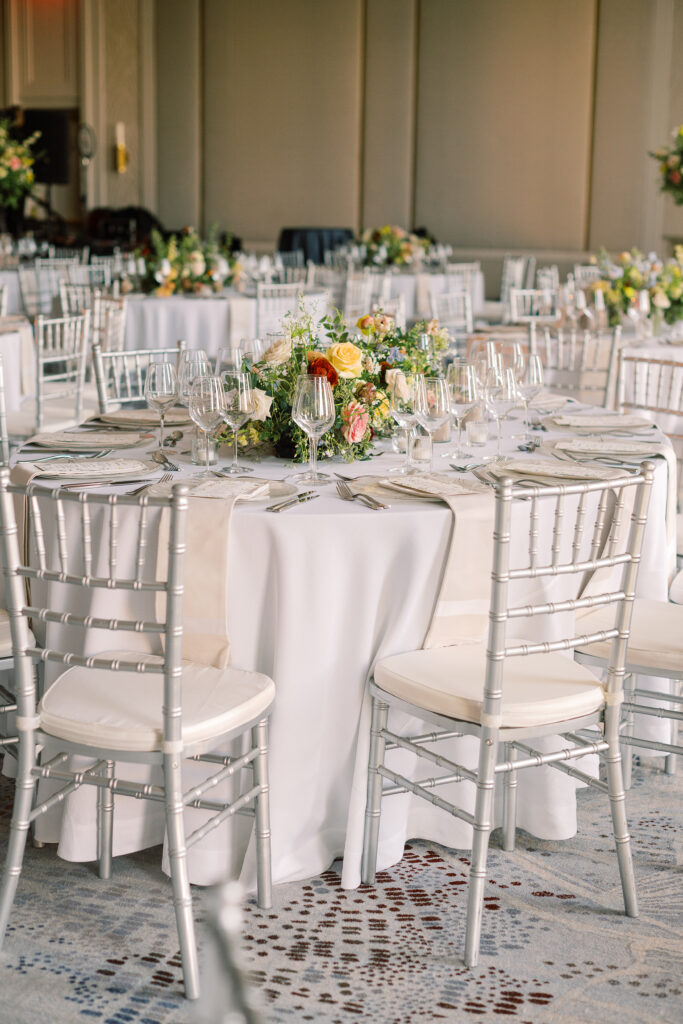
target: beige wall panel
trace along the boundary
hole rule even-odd
[[[418,115],[415,222],[426,225],[439,239],[460,246],[582,248],[585,228],[590,150],[591,94],[596,0],[525,0],[524,4],[500,0],[422,0],[418,73]]]
[[[387,223],[409,226],[412,214],[412,195],[415,101],[416,12],[418,0],[367,0],[365,47],[365,86],[362,227],[370,227]]]
[[[683,122],[683,0],[674,0],[673,44],[672,49],[673,56],[669,98],[669,111],[668,124],[670,129],[680,126]],[[664,200],[663,223],[663,234],[679,239],[683,242],[683,206],[675,205],[673,199],[667,196]],[[659,144],[663,144],[664,138]]]
[[[283,226],[358,226],[360,166],[361,0],[250,0],[205,0],[205,108],[204,133],[205,177],[205,226],[217,221],[248,241],[274,240]]]
[[[77,107],[79,98],[78,79],[77,38],[78,0],[64,0],[60,3],[37,0],[7,0],[10,6],[10,17],[12,26],[14,57],[13,80],[10,101],[28,107]]]
[[[98,158],[106,162],[106,191],[108,205],[114,208],[139,204],[140,181],[139,110],[139,37],[138,0],[117,0],[115,4],[105,3],[103,7],[104,53],[106,69],[105,137],[101,139]],[[115,142],[115,125],[121,121],[125,127],[125,140],[129,155],[128,169],[123,173],[117,173],[114,167],[113,149]]]
[[[158,217],[167,229],[176,229],[188,225],[200,227],[201,201],[201,107],[200,18],[201,0],[157,0],[156,19],[157,64],[158,204]]]

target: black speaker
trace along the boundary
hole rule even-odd
[[[34,168],[36,182],[46,184],[69,184],[70,142],[69,123],[73,113],[66,109],[24,109],[23,114],[22,136],[26,137],[38,130],[41,134],[34,148],[37,157]]]

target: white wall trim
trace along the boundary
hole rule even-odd
[[[158,201],[157,153],[156,38],[156,13],[155,0],[139,0],[139,116],[140,204],[151,211],[156,212]]]

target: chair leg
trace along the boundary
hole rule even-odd
[[[113,821],[114,805],[114,794],[110,788],[98,788],[97,799],[97,853],[99,877],[103,879],[110,879],[112,870]],[[105,776],[110,779],[114,777],[114,762],[106,761]]]
[[[28,766],[21,764],[27,754],[20,752],[19,771],[15,785],[15,793],[8,845],[0,895],[0,949],[2,947],[9,918],[19,881],[30,823],[29,818],[32,806],[36,781],[31,774],[32,760]]]
[[[504,796],[503,849],[509,853],[515,850],[516,825],[517,795],[518,779],[516,770],[505,773],[504,782]],[[512,744],[506,743],[504,747],[504,760],[513,762],[516,758],[516,752]]]
[[[270,828],[268,764],[268,722],[264,718],[252,730],[252,742],[259,752],[254,764],[254,783],[259,786],[260,792],[255,801],[255,833],[257,868],[257,898],[258,906],[268,910],[272,905],[271,835]]]
[[[625,808],[625,799],[619,738],[619,709],[615,706],[606,708],[605,737],[610,746],[603,756],[606,764],[608,791],[616,849],[626,916],[635,917],[639,914],[630,840]]]
[[[492,818],[495,777],[494,771],[498,745],[496,740],[491,737],[482,736],[479,763],[474,825],[472,857],[469,879],[464,963],[469,967],[475,967],[478,961],[483,909],[483,899],[486,876],[487,858],[489,839],[492,828]]]
[[[623,783],[625,790],[631,789],[632,777],[633,749],[630,744],[622,744],[621,747]],[[635,676],[631,673],[627,673],[624,680],[624,697],[625,701],[633,701],[633,692],[635,688]],[[629,737],[633,737],[634,725],[634,713],[630,711],[626,713],[623,729],[623,735]]]
[[[676,774],[677,764],[677,754],[668,754],[665,759],[665,774],[672,776]],[[674,719],[672,723],[671,738],[670,742],[674,745],[678,745],[679,729],[678,721]],[[682,683],[679,679],[674,685],[674,690],[675,694],[680,696],[682,687]],[[673,706],[678,708],[678,705]]]
[[[372,712],[366,806],[361,871],[361,879],[364,884],[371,884],[375,882],[383,780],[378,770],[383,763],[386,743],[380,732],[387,727],[388,705],[377,698],[372,697]]]
[[[199,968],[192,910],[192,902],[187,867],[187,854],[185,841],[182,791],[179,758],[177,754],[165,754],[163,766],[165,790],[165,805],[169,855],[173,897],[186,997],[191,1000],[199,997]]]

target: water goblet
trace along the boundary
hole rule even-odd
[[[519,396],[513,370],[509,368],[505,368],[499,363],[490,369],[487,375],[485,398],[487,406],[496,421],[497,429],[497,458],[502,458],[501,435],[501,420],[519,403]]]
[[[330,383],[325,377],[314,375],[300,375],[296,382],[292,408],[292,419],[309,438],[310,448],[309,471],[291,477],[294,482],[315,485],[326,482],[330,477],[326,474],[322,474],[317,471],[317,447],[320,437],[333,427],[336,415],[333,392]]]
[[[145,382],[145,397],[147,404],[151,409],[159,412],[160,420],[159,449],[163,448],[165,410],[174,404],[178,398],[178,381],[175,364],[165,361],[151,362],[148,367]]]
[[[451,414],[449,390],[445,378],[419,375],[416,393],[416,405],[417,421],[431,436],[449,420]],[[433,470],[433,455],[430,469]]]
[[[405,474],[411,471],[411,465],[409,455],[409,437],[417,421],[416,406],[416,397],[417,375],[413,374],[406,374],[400,370],[393,370],[389,383],[390,414],[397,424],[403,430],[405,439],[405,458],[402,464],[390,470],[389,474]]]
[[[225,402],[221,379],[215,376],[203,376],[195,379],[190,390],[188,406],[190,415],[194,423],[205,433],[206,451],[206,466],[205,477],[210,477],[210,435],[217,429],[223,418]]]
[[[517,379],[517,387],[524,406],[525,432],[523,438],[526,443],[531,440],[529,413],[529,404],[540,392],[543,386],[543,366],[539,355],[531,353],[529,356],[523,372]]]
[[[241,345],[237,347],[223,348],[218,350],[215,367],[215,374],[219,377],[226,372],[234,373],[237,372],[242,372],[242,367],[244,352]]]
[[[456,449],[453,455],[459,458],[464,454],[461,449],[462,425],[465,417],[476,404],[479,399],[479,387],[474,366],[464,361],[456,361],[449,367],[446,378],[449,387],[451,416],[455,419],[457,430],[457,440]]]
[[[252,472],[252,468],[238,465],[238,431],[250,417],[254,410],[254,400],[250,374],[245,372],[227,370],[222,376],[224,395],[223,417],[232,430],[234,435],[233,459],[231,465],[223,471],[232,475]]]

